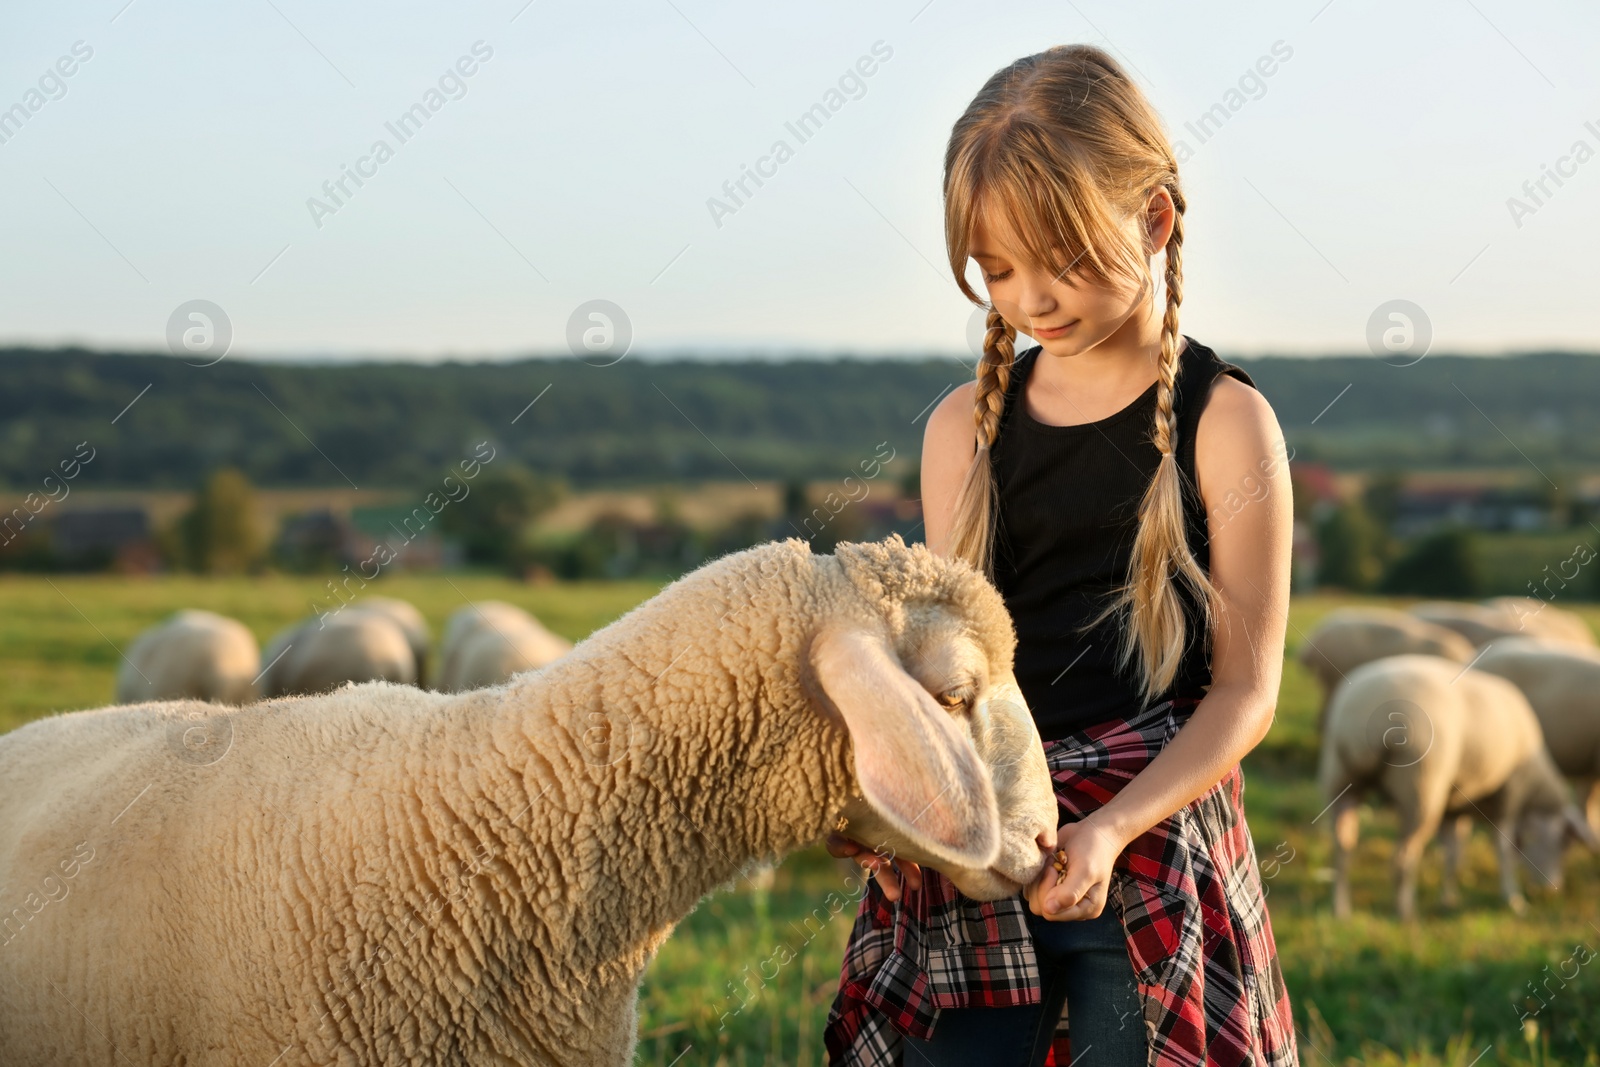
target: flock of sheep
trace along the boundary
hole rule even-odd
[[[1516,913],[1526,909],[1516,872],[1519,855],[1540,885],[1560,889],[1563,848],[1572,840],[1600,850],[1600,647],[1580,617],[1537,600],[1505,596],[1478,603],[1424,602],[1407,611],[1354,606],[1332,611],[1302,645],[1298,657],[1323,685],[1319,782],[1333,820],[1334,910],[1341,917],[1350,913],[1349,859],[1358,839],[1360,796],[1376,793],[1394,806],[1400,819],[1394,861],[1398,913],[1405,919],[1414,916],[1417,872],[1424,847],[1437,834],[1444,845],[1443,903],[1456,904],[1461,853],[1474,815],[1488,822],[1493,832],[1503,896]],[[1585,791],[1585,810],[1574,803],[1572,782]]]
[[[894,538],[817,555],[799,538],[729,554],[689,574],[543,667],[486,687],[448,693],[473,671],[505,668],[486,632],[508,639],[517,619],[487,605],[447,626],[436,690],[411,685],[416,660],[390,605],[350,606],[321,628],[313,620],[269,645],[265,687],[321,685],[389,662],[395,678],[228,706],[186,698],[46,716],[0,738],[0,1014],[0,1063],[13,1067],[69,1063],[222,1065],[631,1064],[636,1046],[638,985],[653,954],[703,897],[759,863],[774,861],[842,826],[887,854],[935,866],[973,899],[1010,897],[1042,871],[1058,814],[1039,736],[1012,674],[1015,634],[1001,595],[971,567]],[[129,656],[152,683],[190,647],[225,648],[183,684],[225,688],[251,679],[249,649],[225,623],[183,614]],[[824,922],[850,902],[837,892],[818,905]]]
[[[708,563],[570,649],[511,606],[479,603],[450,619],[430,690],[426,627],[408,604],[373,598],[283,632],[260,655],[241,624],[204,612],[182,612],[135,643],[116,706],[43,718],[0,737],[0,907],[0,1063],[22,1067],[61,1063],[218,1064],[631,1063],[636,1045],[638,984],[657,949],[704,895],[835,830],[945,873],[966,896],[987,901],[1013,895],[1043,870],[1058,811],[1039,736],[1012,674],[1015,632],[1000,594],[971,567],[894,538],[816,556],[801,539],[765,544]],[[1546,883],[1557,882],[1565,837],[1597,844],[1566,777],[1594,786],[1600,759],[1600,650],[1583,622],[1536,601],[1334,611],[1306,642],[1300,656],[1326,685],[1321,775],[1336,829],[1336,909],[1348,912],[1347,864],[1362,793],[1376,790],[1400,808],[1399,905],[1410,916],[1421,846],[1445,825],[1453,894],[1461,815],[1481,813],[1495,826],[1507,899],[1520,909],[1512,853],[1519,850]]]
[[[255,700],[325,692],[345,684],[375,681],[422,685],[447,693],[498,685],[519,672],[542,667],[571,650],[571,643],[547,630],[528,611],[492,600],[463,607],[449,618],[444,631],[436,676],[428,678],[429,633],[425,619],[412,604],[389,597],[369,597],[336,611],[307,618],[277,634],[262,652],[243,623],[208,611],[184,610],[139,636],[130,647],[116,677],[116,703],[125,704],[174,700],[199,700],[238,706]]]

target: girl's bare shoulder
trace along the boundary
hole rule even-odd
[[[1212,383],[1202,408],[1196,432],[1198,445],[1202,439],[1216,435],[1220,431],[1232,436],[1261,439],[1282,435],[1275,413],[1265,396],[1257,389],[1230,374],[1219,374]]]
[[[930,444],[936,439],[941,443],[954,444],[971,441],[975,428],[973,418],[976,381],[969,380],[954,387],[936,404],[928,417],[926,439]]]
[[[1203,497],[1209,487],[1231,488],[1242,478],[1263,470],[1285,455],[1284,437],[1275,413],[1265,396],[1255,388],[1225,373],[1218,376],[1211,386],[1195,432],[1195,465]]]

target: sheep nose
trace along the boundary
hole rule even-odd
[[[1041,830],[1036,837],[1036,841],[1041,850],[1048,852],[1053,851],[1056,847],[1057,842],[1055,833],[1049,830]]]

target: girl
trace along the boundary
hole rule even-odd
[[[889,864],[857,843],[834,837],[829,851],[852,856],[877,875],[856,919],[826,1037],[832,1063],[1061,1064],[1298,1064],[1292,1021],[1243,808],[1239,760],[1265,736],[1274,715],[1287,621],[1292,511],[1282,436],[1271,408],[1245,372],[1179,331],[1184,200],[1171,147],[1151,106],[1117,63],[1099,48],[1070,45],[1023,58],[992,76],[955,125],[945,157],[947,251],[958,286],[989,313],[978,377],[940,402],[926,428],[921,477],[929,548],[966,559],[993,577],[1017,625],[1016,676],[1040,730],[1063,814],[1054,862],[1016,898],[987,905],[964,898],[937,872]],[[981,269],[989,301],[982,302],[965,279],[969,256]],[[1039,343],[1016,355],[1018,332]]]

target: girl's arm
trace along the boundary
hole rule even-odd
[[[1196,433],[1196,472],[1208,517],[1211,577],[1225,608],[1216,622],[1211,663],[1212,684],[1190,718],[1164,749],[1111,800],[1078,823],[1063,827],[1061,845],[1068,853],[1068,873],[1059,881],[1053,866],[1026,893],[1035,913],[1054,920],[1087,919],[1099,915],[1105,904],[1112,862],[1132,840],[1211,789],[1245,755],[1265,737],[1274,716],[1281,677],[1289,596],[1292,544],[1292,494],[1282,433],[1270,405],[1258,391],[1227,375],[1216,379]]]
[[[931,551],[938,555],[946,555],[953,519],[955,499],[976,451],[976,440],[972,416],[976,383],[968,381],[958,386],[942,399],[928,417],[921,459],[920,486],[925,542]]]

